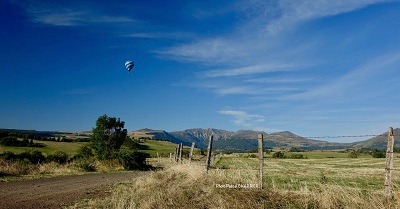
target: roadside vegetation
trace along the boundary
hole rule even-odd
[[[0,180],[9,180],[23,178],[34,178],[47,175],[62,175],[75,174],[87,172],[108,172],[126,170],[144,170],[152,168],[146,163],[146,159],[151,157],[149,153],[140,151],[141,147],[148,150],[152,150],[151,146],[144,145],[127,137],[127,131],[124,127],[124,122],[114,117],[110,117],[104,115],[99,117],[96,123],[96,128],[93,128],[93,133],[90,138],[84,139],[70,140],[64,137],[47,137],[27,135],[23,135],[10,131],[0,131]]]
[[[384,174],[385,160],[366,156],[359,158],[328,158],[330,151],[325,158],[291,159],[266,158],[263,178],[264,186],[262,190],[256,187],[258,180],[258,159],[249,157],[245,154],[241,155],[234,154],[222,156],[211,170],[206,174],[203,163],[196,162],[179,164],[172,162],[168,159],[162,159],[165,169],[122,183],[118,184],[113,187],[109,196],[95,199],[87,199],[76,203],[68,208],[124,208],[128,209],[139,208],[196,208],[352,208],[396,208],[400,207],[399,178],[394,178],[394,198],[386,203],[383,193],[384,187]],[[397,157],[394,162],[394,167],[400,167],[400,162]],[[238,185],[246,188],[228,188]]]

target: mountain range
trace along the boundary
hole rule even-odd
[[[321,150],[344,149],[353,148],[357,149],[364,148],[370,148],[382,150],[386,150],[387,144],[388,133],[386,132],[364,141],[349,143],[336,143],[302,137],[288,131],[277,132],[268,134],[264,132],[249,130],[240,130],[235,132],[219,129],[209,128],[205,129],[201,128],[194,128],[181,131],[167,132],[163,130],[155,130],[147,128],[128,132],[128,136],[135,139],[145,138],[167,140],[176,143],[182,143],[189,147],[194,141],[197,148],[207,148],[209,137],[213,134],[213,149],[219,150],[246,151],[257,149],[258,145],[258,134],[263,134],[264,138],[264,148],[298,148],[304,150]],[[3,130],[29,135],[47,137],[61,136],[67,138],[73,139],[78,138],[89,138],[91,135],[91,131],[79,132],[77,133],[50,131],[20,130],[16,129],[0,129]],[[394,147],[400,147],[400,127],[393,130],[395,137]]]
[[[257,139],[259,134],[263,134],[264,138],[264,147],[269,148],[288,148],[293,147],[305,150],[313,150],[320,149],[327,150],[353,148],[369,148],[385,150],[387,145],[387,133],[383,133],[380,135],[364,141],[349,143],[335,143],[324,141],[305,138],[292,133],[288,131],[278,132],[268,134],[264,132],[249,130],[240,130],[235,132],[218,129],[209,128],[207,129],[199,128],[189,129],[182,131],[167,132],[163,130],[154,130],[146,128],[134,131],[128,133],[129,137],[137,139],[144,138],[168,140],[175,143],[182,143],[185,145],[190,146],[192,142],[195,142],[197,148],[207,148],[209,137],[213,134],[213,148],[219,150],[243,151],[248,150],[257,149],[258,143]],[[394,135],[400,135],[400,129],[396,128],[394,131]],[[395,138],[395,146],[400,143],[400,139]]]

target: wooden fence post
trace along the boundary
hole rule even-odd
[[[258,150],[260,163],[259,174],[259,182],[258,184],[260,189],[264,188],[263,187],[263,175],[264,159],[263,142],[263,134],[258,134]]]
[[[213,135],[210,135],[209,140],[207,152],[206,170],[207,173],[210,167],[211,159],[212,146],[213,136]]]
[[[178,157],[179,154],[180,144],[179,144],[175,151],[175,161],[178,162],[179,156]]]
[[[385,185],[384,183],[385,189],[385,196],[387,200],[391,200],[390,199],[392,196],[392,186],[393,188],[392,180],[393,160],[393,152],[394,140],[393,129],[394,128],[390,127],[388,133],[388,142],[386,155],[386,159],[385,178]]]
[[[179,162],[182,163],[182,153],[183,147],[183,143],[180,143],[179,157]]]
[[[189,157],[189,162],[191,162],[193,155],[194,150],[195,142],[192,142],[191,149]]]

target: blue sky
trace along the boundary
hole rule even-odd
[[[262,130],[268,133],[286,130],[302,136],[325,136],[379,134],[387,131],[387,127],[400,127],[400,93],[400,13],[400,2],[381,0],[343,0],[331,1],[315,0],[293,1],[288,0],[272,1],[112,1],[14,1],[0,1],[0,88],[0,128],[70,131],[91,130],[97,118],[104,114],[122,119],[129,131],[146,128],[174,131],[192,128],[217,128],[232,131],[243,129]],[[134,60],[135,68],[128,74],[124,66],[125,60]],[[349,142],[364,138],[339,138],[330,141]]]

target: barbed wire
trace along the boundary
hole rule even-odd
[[[267,135],[263,138],[268,139],[280,139],[285,138],[294,139],[298,138],[299,139],[323,139],[342,138],[356,138],[375,137],[382,137],[380,136],[386,137],[388,136],[387,132],[386,134],[375,134],[357,135],[348,135],[330,136],[304,136],[306,137],[300,136],[296,136],[274,135]],[[392,135],[393,136],[400,136],[400,135],[396,134]]]

